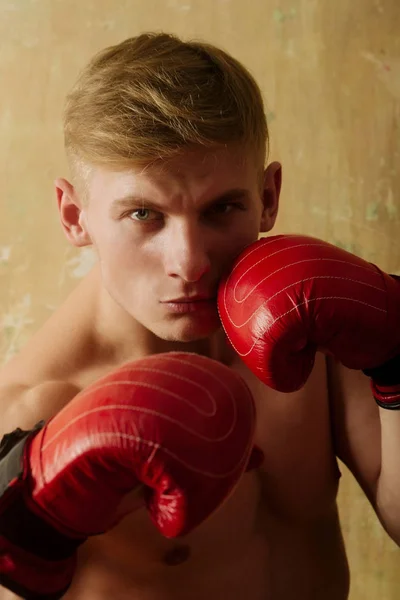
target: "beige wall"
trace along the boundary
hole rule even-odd
[[[271,157],[284,162],[284,186],[278,230],[303,232],[324,238],[357,253],[391,271],[400,273],[400,177],[399,160],[400,138],[400,0],[272,0],[50,0],[2,0],[0,8],[0,361],[4,362],[17,351],[49,315],[92,264],[91,251],[78,252],[67,245],[59,227],[52,182],[55,177],[66,173],[62,145],[61,111],[64,95],[84,63],[97,50],[145,30],[166,30],[220,44],[248,66],[260,82],[267,103],[272,138]],[[400,596],[400,552],[386,536],[351,477],[345,471],[340,496],[341,513],[353,576],[351,600],[393,600]]]

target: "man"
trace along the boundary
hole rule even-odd
[[[336,504],[339,476],[337,456],[344,460],[358,480],[390,535],[399,542],[400,520],[396,505],[400,487],[397,476],[399,413],[378,408],[371,393],[369,378],[359,370],[350,370],[318,353],[311,373],[301,389],[286,394],[264,384],[228,342],[217,311],[218,286],[238,255],[263,233],[271,231],[277,217],[282,167],[274,161],[265,167],[268,134],[260,92],[252,77],[238,62],[213,46],[183,42],[172,36],[144,34],[101,52],[88,64],[68,98],[65,115],[65,143],[73,178],[55,181],[61,224],[69,241],[77,247],[93,245],[99,260],[94,268],[19,355],[6,364],[1,376],[2,435],[19,428],[30,431],[40,420],[50,424],[53,438],[72,431],[64,446],[76,450],[76,421],[100,410],[96,390],[121,379],[121,364],[152,373],[145,386],[159,384],[160,367],[143,361],[172,352],[195,353],[193,360],[209,359],[202,378],[218,363],[248,385],[255,403],[257,420],[252,444],[262,452],[262,464],[250,466],[226,495],[188,530],[176,528],[179,537],[164,535],[154,514],[154,504],[143,506],[142,488],[130,482],[114,503],[118,519],[105,502],[117,483],[118,467],[113,464],[103,486],[97,475],[69,482],[66,491],[51,498],[39,516],[54,529],[42,537],[52,540],[55,553],[61,544],[68,560],[77,553],[76,564],[69,563],[62,596],[69,600],[135,599],[139,600],[190,599],[312,600],[343,600],[348,597],[349,575]],[[17,575],[30,587],[27,571],[34,573],[36,590],[43,590],[53,576],[48,547],[37,549],[45,527],[40,519],[35,535],[25,535],[23,549],[19,545],[24,532],[3,521],[3,580],[9,589],[2,591],[1,600],[15,597]],[[47,481],[34,464],[46,459],[46,426],[25,447],[23,501],[31,509],[36,485],[46,492]],[[15,471],[3,486],[10,495],[17,479]],[[97,495],[88,509],[85,497],[92,485]],[[62,597],[48,591],[25,597],[39,598]],[[48,470],[61,469],[55,452]],[[103,451],[96,450],[87,462],[96,461]],[[221,315],[229,336],[230,317]],[[94,511],[95,526],[84,523]],[[85,429],[80,432],[79,445],[85,444]],[[240,277],[230,286],[235,289],[241,285]],[[186,371],[182,385],[193,377]],[[190,443],[180,458],[184,462]],[[232,384],[224,374],[225,387]],[[57,476],[65,484],[63,472]]]

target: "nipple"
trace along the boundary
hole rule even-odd
[[[175,566],[179,565],[183,563],[189,559],[191,553],[190,546],[182,544],[175,546],[164,554],[163,562],[168,566]]]

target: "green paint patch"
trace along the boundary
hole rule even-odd
[[[285,16],[283,12],[279,9],[275,9],[273,12],[273,17],[275,21],[275,22],[280,23],[284,21],[285,20]]]
[[[394,201],[393,193],[390,189],[385,204],[385,208],[389,219],[394,220],[398,217],[399,213],[398,207],[396,205]]]
[[[2,332],[6,341],[7,341],[11,340],[14,335],[15,331],[15,328],[10,326],[6,326],[2,328]]]
[[[367,221],[374,221],[378,220],[378,218],[379,206],[377,202],[372,202],[367,205],[366,210],[365,217]]]
[[[286,13],[279,9],[275,9],[273,12],[273,17],[275,22],[280,23],[282,23],[297,16],[297,10],[296,8],[292,8],[287,12]]]
[[[335,245],[339,248],[347,251],[351,253],[356,253],[354,244],[340,241],[341,240],[336,240],[332,242]]]

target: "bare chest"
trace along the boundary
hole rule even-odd
[[[81,548],[75,580],[67,596],[68,600],[103,600],[107,598],[159,600],[189,597],[200,600],[227,597],[239,600],[289,599],[296,593],[299,599],[310,600],[314,590],[332,580],[332,591],[337,584],[340,589],[331,599],[346,598],[346,566],[335,507],[338,479],[338,470],[332,448],[330,421],[323,360],[320,356],[313,374],[305,388],[294,394],[279,394],[267,388],[239,363],[233,367],[244,377],[253,394],[257,409],[256,443],[264,452],[264,463],[260,469],[245,474],[231,497],[204,523],[189,535],[175,540],[164,539],[156,530],[145,509],[139,509],[124,519],[110,532],[90,540]],[[295,568],[288,582],[289,564]],[[90,384],[90,376],[79,384],[83,386]],[[329,559],[324,555],[329,547]]]
[[[174,566],[185,563],[212,563],[216,557],[225,556],[236,552],[256,534],[265,518],[276,518],[286,521],[306,522],[330,510],[336,501],[338,471],[332,449],[329,412],[323,359],[319,358],[317,365],[306,387],[293,394],[280,394],[265,386],[240,363],[232,367],[244,378],[252,392],[257,408],[257,425],[255,442],[264,453],[264,463],[260,469],[245,475],[234,493],[215,514],[188,536],[178,541],[168,540],[158,534],[144,509],[139,510],[124,519],[113,531],[92,541],[88,544],[93,552],[103,553],[120,564],[148,566]],[[82,387],[89,384],[92,376],[88,375],[79,382]]]
[[[324,356],[318,354],[314,370],[305,386],[295,393],[283,394],[268,388],[242,366],[238,366],[239,371],[246,381],[252,391],[257,406],[257,419],[256,442],[264,452],[264,463],[260,471],[261,498],[268,510],[280,518],[288,520],[307,521],[330,509],[335,501],[340,473],[337,464],[332,442],[330,413]]]

